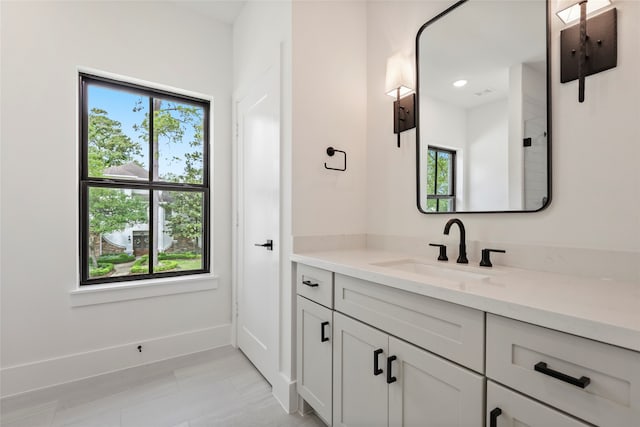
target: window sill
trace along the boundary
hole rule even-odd
[[[159,279],[142,280],[134,283],[97,285],[84,286],[70,292],[71,307],[77,307],[101,304],[169,295],[197,292],[218,289],[218,276],[210,274],[186,276]]]

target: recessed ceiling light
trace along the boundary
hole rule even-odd
[[[461,79],[462,80],[458,80],[454,82],[453,81],[453,86],[459,88],[463,87],[464,86],[468,83],[467,80]]]

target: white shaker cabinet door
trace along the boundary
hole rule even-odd
[[[298,392],[323,420],[330,424],[332,417],[332,329],[333,323],[331,310],[298,295],[297,300],[297,364]]]
[[[333,380],[334,388],[333,427],[386,427],[388,422],[388,386],[386,380],[386,363],[388,355],[388,335],[364,324],[334,312],[334,367]]]
[[[396,357],[391,366],[391,374],[394,380],[389,386],[389,427],[476,427],[482,425],[484,409],[483,402],[484,377],[405,342],[389,336],[389,354]]]

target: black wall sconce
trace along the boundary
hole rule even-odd
[[[585,77],[617,66],[617,12],[615,8],[609,10],[587,20],[588,15],[611,4],[611,0],[580,0],[556,13],[563,22],[568,23],[579,19],[579,24],[572,26],[561,31],[561,82],[564,83],[579,79],[579,92],[578,99],[580,103],[584,102],[585,96]]]
[[[416,127],[415,118],[416,95],[412,88],[413,84],[413,62],[406,56],[401,53],[398,53],[387,60],[386,81],[387,95],[394,97],[394,133],[397,134],[397,147],[400,147],[400,133]]]
[[[397,134],[397,147],[400,147],[400,133],[402,132],[416,127],[415,122],[415,110],[416,94],[412,93],[402,99],[398,94],[395,102],[394,100],[394,133]]]

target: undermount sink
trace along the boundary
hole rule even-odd
[[[406,259],[398,260],[385,262],[373,263],[372,265],[378,266],[411,273],[457,281],[472,280],[481,280],[488,279],[490,275],[469,271],[464,271],[460,269],[455,269],[437,265],[427,264],[416,260]]]

